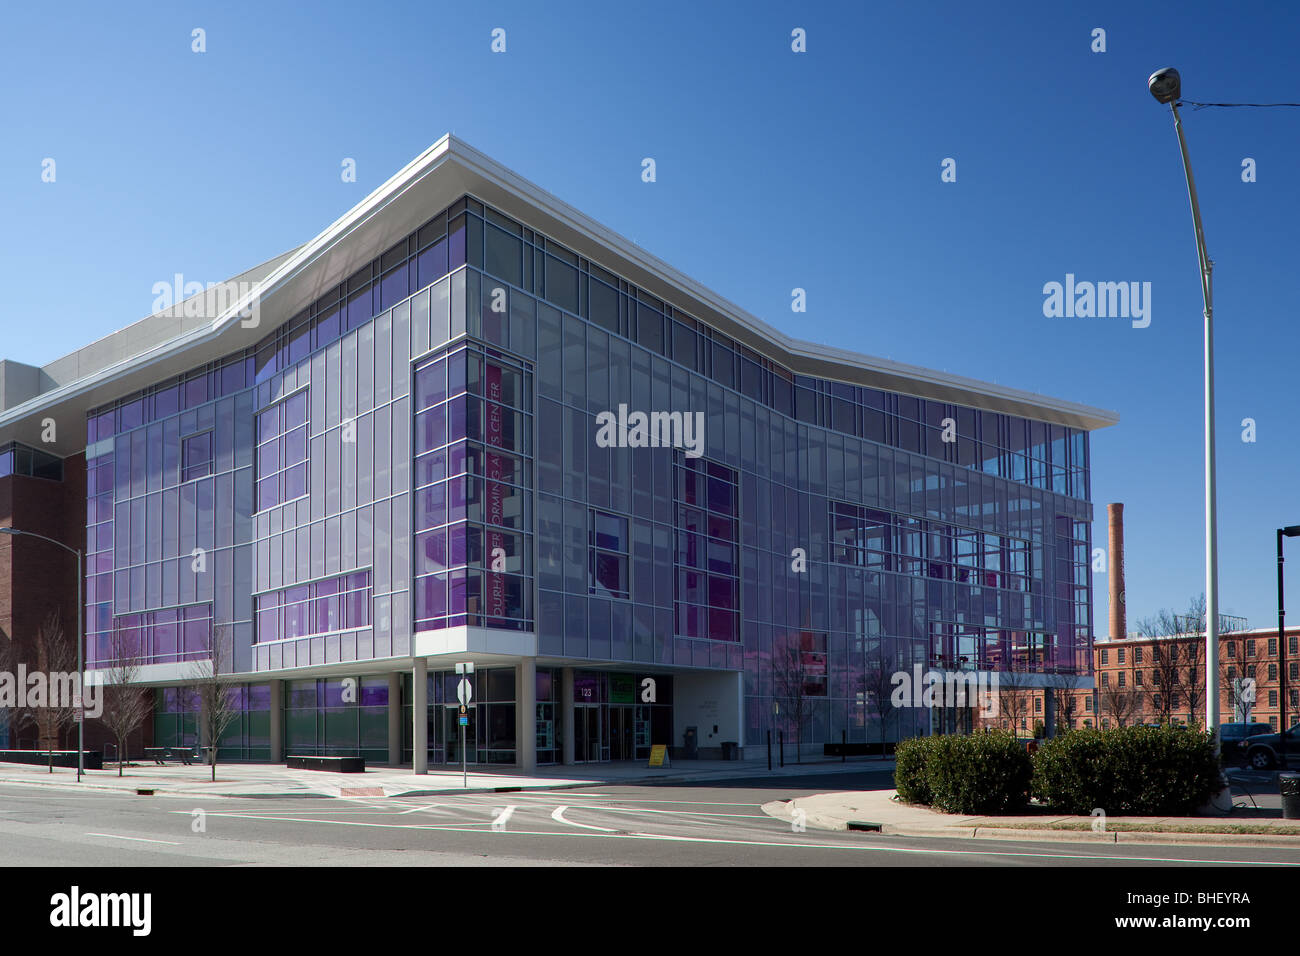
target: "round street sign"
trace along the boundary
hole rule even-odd
[[[463,705],[467,705],[472,698],[472,689],[467,679],[462,678],[458,683],[457,694],[459,702]]]

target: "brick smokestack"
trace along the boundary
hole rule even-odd
[[[1111,639],[1123,639],[1127,637],[1126,624],[1124,559],[1123,503],[1111,503],[1107,505],[1109,540],[1109,630]]]

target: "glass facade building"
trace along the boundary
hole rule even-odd
[[[894,713],[883,728],[871,699],[872,673],[929,668],[1090,676],[1092,620],[1088,430],[1114,421],[1103,412],[968,382],[820,355],[734,316],[719,322],[717,301],[612,247],[602,232],[554,229],[555,210],[483,181],[440,208],[406,211],[410,226],[351,273],[315,290],[259,337],[187,368],[86,407],[86,616],[88,666],[104,666],[127,634],[159,685],[154,733],[167,741],[194,734],[180,666],[206,657],[213,636],[231,646],[246,714],[227,736],[230,757],[275,760],[288,753],[359,753],[373,760],[412,760],[415,738],[425,736],[429,762],[460,762],[453,661],[479,661],[466,757],[484,763],[642,758],[653,742],[679,747],[690,726],[704,754],[728,741],[754,746],[777,725],[781,661],[797,659],[811,715],[801,730],[807,743],[893,739],[939,729],[947,718],[919,708]]]

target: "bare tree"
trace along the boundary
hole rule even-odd
[[[1008,728],[1017,737],[1025,718],[1030,710],[1031,675],[1022,671],[1009,670],[998,672],[998,687],[996,701],[998,709],[997,718],[1006,721]]]
[[[123,628],[115,626],[110,637],[111,664],[104,669],[103,704],[101,720],[116,740],[118,747],[118,763],[119,777],[123,774],[128,739],[152,712],[152,695],[150,690],[138,683],[142,660],[138,638]]]
[[[862,681],[863,691],[879,721],[880,726],[881,760],[885,759],[887,719],[893,714],[892,696],[894,685],[893,676],[898,670],[894,657],[878,653],[869,659]]]
[[[1188,611],[1184,614],[1175,614],[1165,608],[1138,623],[1137,633],[1147,637],[1168,639],[1152,645],[1154,667],[1150,693],[1153,707],[1162,723],[1172,722],[1175,709],[1174,701],[1179,699],[1178,712],[1186,705],[1189,723],[1197,721],[1204,705],[1206,690],[1206,663],[1204,641],[1196,639],[1205,635],[1207,616],[1205,595],[1189,600]],[[1220,626],[1229,630],[1235,626],[1234,619],[1220,615]],[[1223,678],[1217,676],[1215,682],[1216,688]]]
[[[213,630],[209,648],[210,658],[206,667],[202,663],[192,669],[194,684],[193,695],[199,707],[201,738],[208,749],[208,757],[211,767],[211,779],[215,781],[218,748],[220,740],[227,730],[243,713],[240,699],[241,683],[233,677],[233,651],[227,627],[218,627]]]
[[[0,669],[17,674],[20,663],[31,669],[30,673],[43,675],[46,691],[38,701],[7,709],[13,729],[31,728],[35,735],[36,749],[49,752],[51,773],[53,769],[53,752],[61,747],[64,729],[74,721],[74,710],[71,703],[72,687],[68,682],[76,670],[76,646],[62,626],[60,612],[56,607],[44,617],[26,654],[21,656],[16,641],[7,642]]]
[[[1077,696],[1078,689],[1083,682],[1083,678],[1075,674],[1058,672],[1047,676],[1047,693],[1051,694],[1055,703],[1055,713],[1056,733],[1060,733],[1062,725],[1066,730],[1073,729],[1075,717],[1078,709]]]
[[[1259,683],[1263,674],[1260,658],[1247,657],[1247,639],[1244,634],[1236,635],[1229,634],[1225,636],[1220,659],[1220,687],[1228,698],[1233,709],[1233,722],[1250,722],[1254,703],[1253,693],[1247,693],[1245,682]]]
[[[1135,688],[1123,687],[1116,685],[1105,685],[1099,688],[1098,697],[1098,710],[1101,715],[1114,719],[1118,727],[1124,727],[1141,712],[1142,693]]]
[[[823,695],[809,692],[815,690],[809,684],[820,675],[812,673],[804,646],[803,633],[798,633],[788,638],[782,648],[773,650],[773,690],[776,701],[780,704],[785,722],[793,726],[796,740],[796,760],[801,764],[801,748],[804,729],[816,711],[818,700]]]

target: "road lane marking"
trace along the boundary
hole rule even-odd
[[[580,823],[566,819],[563,815],[568,806],[558,806],[551,815],[552,819],[559,823],[571,826],[613,834],[619,832],[615,829],[602,827]]]
[[[491,823],[491,828],[495,831],[499,831],[504,830],[506,824],[516,809],[516,805],[507,805],[504,809]]]
[[[123,840],[158,844],[173,845],[183,845],[177,842],[134,837],[104,833],[86,833],[85,836],[93,836]]]

